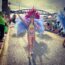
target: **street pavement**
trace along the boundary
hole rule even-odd
[[[33,50],[33,55],[31,55],[30,59],[29,57],[28,52],[28,48],[27,44],[28,46],[27,39],[27,32],[24,33],[19,36],[16,35],[15,32],[14,28],[11,28],[10,31],[8,44],[4,47],[8,48],[4,50],[7,50],[3,53],[5,53],[3,59],[1,59],[2,61],[0,65],[65,65],[65,47],[64,49],[62,45],[63,39],[63,38],[53,33],[45,31],[44,32],[41,36],[37,33],[36,34],[36,40],[33,47],[34,47]]]

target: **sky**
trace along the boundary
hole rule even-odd
[[[8,1],[12,3],[10,6],[10,8],[14,10],[17,9],[21,9],[32,8],[33,6],[37,9],[46,10],[44,11],[52,12],[56,12],[63,9],[65,5],[65,0],[10,0]]]

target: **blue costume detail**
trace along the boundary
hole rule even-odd
[[[15,26],[17,30],[17,34],[21,34],[22,33],[28,29],[28,27],[24,22],[19,19],[21,18],[17,18],[16,21],[16,25]],[[44,19],[34,19],[34,22],[41,28],[39,29],[37,28],[35,24],[35,31],[38,31],[36,32],[40,33],[44,31],[43,20]],[[25,20],[28,24],[30,21],[30,19]]]
[[[60,21],[61,24],[64,30],[65,30],[65,13],[64,15],[65,11],[60,11],[62,12],[59,12],[57,16],[57,20]]]

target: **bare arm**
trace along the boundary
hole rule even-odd
[[[23,22],[27,25],[27,24],[23,18],[18,14],[17,13],[18,16],[21,20]]]
[[[17,14],[18,16],[21,20],[21,21],[25,22],[19,14]]]

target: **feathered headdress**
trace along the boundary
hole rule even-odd
[[[27,18],[31,18],[32,17],[36,19],[39,19],[40,17],[40,15],[38,11],[35,11],[37,10],[33,8],[31,9],[27,12],[27,13],[25,17]]]

